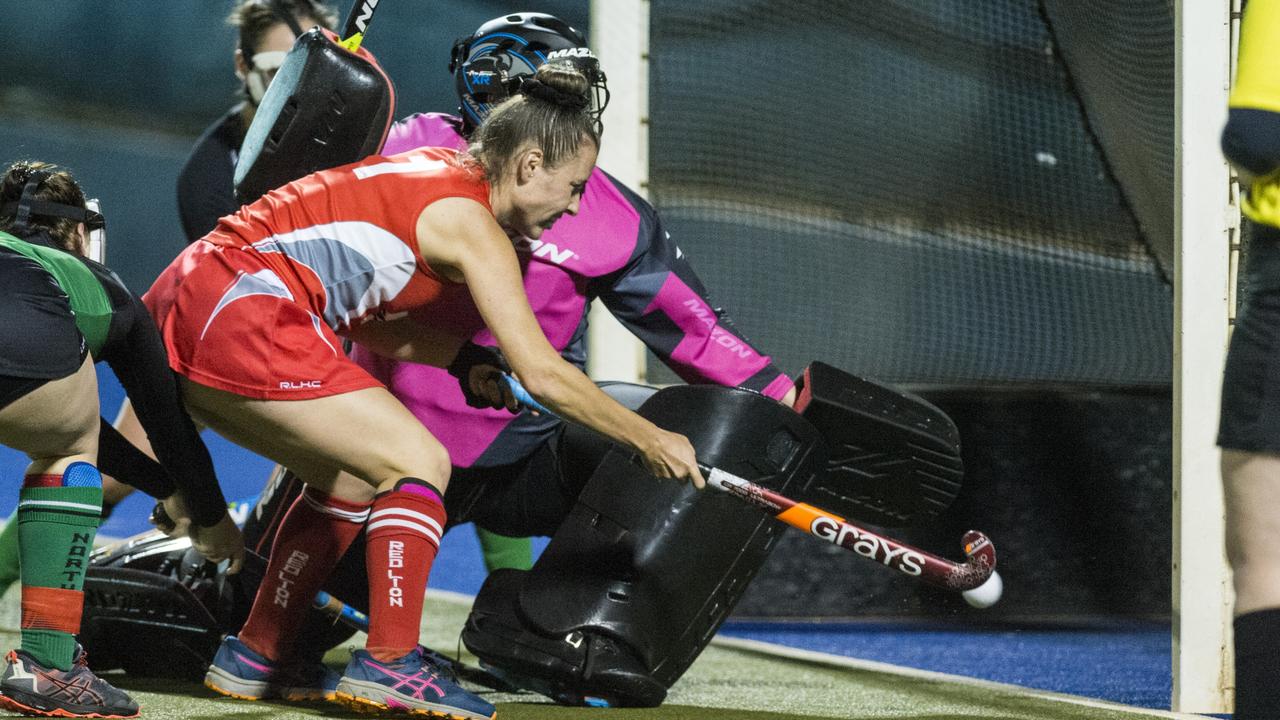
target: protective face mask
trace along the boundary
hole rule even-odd
[[[249,96],[255,107],[260,103],[275,73],[283,63],[288,51],[268,51],[256,53],[252,59],[252,68],[244,79]]]
[[[88,239],[87,258],[105,264],[106,237],[105,230],[105,224],[101,224],[94,227],[90,226],[88,232]],[[85,201],[85,209],[101,217],[100,201],[94,197]]]

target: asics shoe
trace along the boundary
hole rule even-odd
[[[358,711],[368,712],[395,711],[418,715],[443,716],[458,720],[491,720],[497,715],[493,705],[457,685],[427,660],[424,648],[418,647],[403,657],[389,662],[378,661],[365,650],[355,651],[337,688],[337,699]]]
[[[84,651],[78,644],[72,669],[64,671],[54,668],[46,668],[22,650],[9,651],[5,659],[7,664],[0,678],[0,707],[27,715],[51,717],[84,718],[133,718],[139,716],[139,706],[128,695],[97,676],[88,667]]]
[[[204,685],[221,694],[245,700],[280,699],[295,702],[333,700],[339,677],[337,673],[320,663],[296,664],[279,664],[260,655],[247,647],[234,636],[227,636],[220,646],[206,675]]]

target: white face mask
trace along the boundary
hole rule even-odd
[[[86,254],[88,258],[97,262],[105,264],[105,254],[106,246],[105,227],[95,230],[88,231],[88,246],[86,250]],[[85,206],[87,210],[97,213],[101,213],[100,201],[95,198],[85,200]]]
[[[276,71],[281,67],[288,51],[265,51],[254,54],[252,61],[252,67],[244,79],[251,101],[255,107],[260,103]]]

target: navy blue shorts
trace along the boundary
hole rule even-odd
[[[88,354],[86,342],[76,325],[68,297],[46,270],[35,261],[17,253],[0,248],[0,305],[4,310],[0,315],[0,409],[49,381],[69,376],[78,371]]]
[[[1280,453],[1280,229],[1259,227],[1250,245],[1247,260],[1247,293],[1232,334],[1225,368],[1218,444],[1224,449]]]

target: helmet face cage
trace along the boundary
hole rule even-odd
[[[576,30],[554,17],[535,13],[505,16],[487,23],[474,34],[454,43],[450,67],[455,77],[455,87],[461,103],[459,109],[468,130],[478,126],[495,106],[518,92],[522,78],[534,75],[538,66],[551,61],[571,63],[589,82],[589,109],[599,131],[601,115],[609,100],[606,77],[600,69],[598,60],[585,45],[585,41]]]

